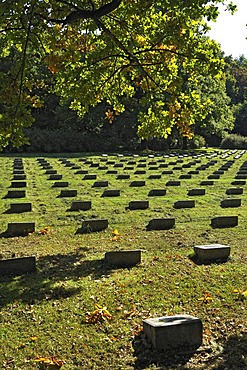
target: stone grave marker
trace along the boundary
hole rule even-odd
[[[211,219],[211,226],[214,228],[227,228],[234,227],[238,225],[238,216],[220,216]]]
[[[213,186],[214,185],[214,181],[212,180],[204,180],[200,182],[200,185],[203,186]]]
[[[105,173],[110,174],[118,174],[118,171],[116,170],[109,170]]]
[[[28,212],[32,211],[32,205],[29,201],[28,203],[11,203],[10,206],[9,212],[12,213],[17,213]]]
[[[246,181],[244,180],[235,180],[237,181],[233,181],[232,180],[231,185],[237,186],[241,186],[246,185]]]
[[[51,186],[55,188],[64,187],[68,187],[69,185],[69,183],[65,181],[56,181],[58,182],[53,182],[55,183]]]
[[[94,187],[98,187],[96,188],[101,187],[108,187],[109,183],[108,181],[97,181],[91,186]]]
[[[180,186],[181,185],[181,181],[173,180],[169,180],[166,184],[166,186]]]
[[[141,250],[121,250],[119,251],[106,252],[105,255],[105,263],[108,265],[119,267],[128,267],[136,265],[140,263],[141,261]]]
[[[201,188],[194,188],[196,189],[192,189],[188,190],[188,193],[186,193],[190,196],[196,196],[205,195],[205,191],[206,193],[205,189]]]
[[[60,195],[57,197],[73,197],[77,196],[77,190],[71,190],[67,189],[69,190],[61,190]]]
[[[13,181],[12,180],[11,185],[10,187],[15,188],[22,188],[27,186],[27,185],[26,181]]]
[[[51,174],[48,178],[48,180],[61,180],[62,179],[62,175],[60,174]]]
[[[6,233],[9,236],[25,236],[31,233],[35,232],[35,223],[33,222],[10,222],[9,224],[8,222],[8,227]]]
[[[28,257],[15,258],[0,260],[0,275],[2,276],[21,275],[27,273],[31,273],[36,271],[36,261],[35,256],[32,256]]]
[[[89,171],[84,169],[79,169],[81,170],[78,170],[74,173],[77,174],[88,174]]]
[[[166,195],[166,189],[151,189],[148,194],[148,196],[162,196]]]
[[[81,210],[85,211],[91,209],[91,201],[86,201],[76,200],[72,202],[71,206],[70,211],[76,211]]]
[[[211,244],[207,245],[202,245],[194,246],[195,259],[201,262],[208,262],[218,260],[226,261],[228,258],[230,254],[230,246],[223,245],[219,244]]]
[[[140,175],[146,174],[146,171],[144,170],[137,170],[133,173],[135,174]]]
[[[96,232],[104,230],[107,228],[108,228],[108,220],[106,219],[87,219],[82,222],[82,227],[76,231],[78,232],[76,233],[85,233]]]
[[[50,174],[48,175],[53,174],[57,174],[57,170],[51,169],[49,169],[45,171],[45,174]]]
[[[192,175],[190,174],[181,174],[179,177],[179,179],[191,179],[192,177]]]
[[[14,181],[19,180],[26,180],[26,175],[24,174],[15,174],[14,173],[13,178]]]
[[[151,220],[150,220],[146,228],[148,231],[153,230],[167,230],[173,228],[175,225],[175,218],[156,218]]]
[[[122,179],[130,179],[130,175],[128,174],[119,174],[117,177],[117,179],[121,180]]]
[[[97,178],[97,175],[95,174],[85,174],[85,176],[81,179],[84,180],[93,180]]]
[[[8,190],[6,197],[7,198],[22,198],[26,196],[26,191],[24,190]]]
[[[104,191],[102,195],[102,197],[115,197],[120,196],[120,190],[116,189],[108,189],[104,190]]]
[[[243,188],[239,187],[240,188],[230,188],[226,190],[226,194],[229,195],[239,195],[243,194]]]
[[[143,320],[143,326],[144,332],[152,343],[153,348],[159,351],[162,350],[166,351],[168,350],[175,349],[178,351],[183,351],[189,348],[197,348],[201,346],[202,342],[202,322],[199,318],[188,315],[177,315],[175,316],[167,316],[152,318],[150,318]]]
[[[238,199],[234,198],[232,199],[225,199],[221,201],[220,205],[222,208],[239,207],[241,206],[241,199]]]
[[[194,208],[195,206],[195,200],[179,200],[181,201],[176,201],[173,206],[175,209],[188,208]]]
[[[147,209],[149,206],[149,201],[147,200],[134,200],[129,202],[128,209],[132,210]]]
[[[151,179],[161,179],[161,174],[151,174],[151,176],[150,174],[148,178]]]
[[[131,187],[141,187],[146,185],[145,181],[141,180],[135,180],[137,181],[132,181],[130,184]]]

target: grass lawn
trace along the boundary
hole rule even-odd
[[[238,172],[247,160],[247,153],[209,149],[208,152],[199,152],[195,155],[151,156],[110,155],[104,156],[96,154],[26,155],[0,156],[1,181],[0,186],[0,259],[6,259],[14,257],[36,256],[37,272],[18,276],[0,276],[1,336],[0,362],[3,369],[27,370],[32,369],[68,369],[123,370],[146,369],[247,369],[247,335],[246,324],[247,258],[246,237],[247,215],[247,185],[232,185]],[[141,326],[144,318],[188,314],[201,318],[203,325],[203,344],[194,353],[181,349],[180,353],[154,351]],[[231,255],[226,263],[198,264],[192,258],[194,245],[213,244],[214,242],[231,246]],[[140,249],[142,253],[141,263],[131,268],[112,268],[103,263],[105,251]],[[13,168],[14,158],[22,158],[27,182],[25,198],[13,199],[6,197],[13,180]],[[45,159],[69,185],[66,189],[77,189],[77,197],[59,197],[62,188],[53,187],[54,183],[38,162],[39,157]],[[35,232],[23,237],[6,237],[5,232],[10,222],[35,222]],[[106,218],[109,224],[108,228],[100,232],[77,234],[84,219],[93,219]],[[175,217],[175,227],[168,230],[147,231],[146,226],[151,219]],[[211,227],[211,219],[218,216],[238,216],[238,226],[218,229]],[[32,212],[14,213],[9,212],[10,203],[32,202]],[[75,200],[92,201],[92,207],[85,211],[70,211],[71,203]],[[230,165],[212,185],[204,186],[199,184],[226,164]],[[131,200],[149,200],[148,209],[130,210],[128,206]],[[195,208],[174,209],[175,201],[195,199]],[[219,205],[223,199],[241,199],[241,207],[223,208]],[[101,197],[105,189],[120,190],[120,197]],[[243,195],[226,195],[226,189],[243,187]],[[205,188],[205,195],[188,196],[188,189]],[[167,189],[164,196],[148,196],[151,189]],[[97,179],[85,180],[80,170],[97,175]],[[187,179],[180,179],[181,175],[197,169],[198,173]],[[108,181],[108,187],[93,187],[95,181]],[[145,181],[145,186],[137,187],[130,186],[131,181]],[[40,358],[50,358],[50,366],[34,360]],[[181,181],[180,186],[167,186],[169,180]],[[130,174],[130,179],[119,179],[118,174]],[[90,320],[95,312],[101,320]],[[161,178],[149,178],[156,173]],[[139,175],[138,170],[146,171]]]

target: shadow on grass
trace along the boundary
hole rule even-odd
[[[144,332],[142,331],[135,337],[132,343],[134,350],[134,355],[136,358],[134,369],[144,369],[148,368],[153,365],[160,369],[172,369],[176,367],[182,370],[182,366],[186,364],[194,354],[196,350],[186,350],[178,352],[179,351],[170,352],[172,351],[158,351],[152,348],[151,344],[147,338]]]
[[[80,292],[81,288],[75,287],[68,287],[62,282],[70,280],[77,281],[81,278],[91,275],[93,279],[97,279],[110,272],[103,260],[84,260],[84,253],[88,248],[80,248],[74,252],[65,255],[61,254],[51,255],[40,257],[37,262],[37,272],[15,277],[8,276],[0,277],[0,308],[16,300],[31,304],[44,300],[50,300],[70,297]],[[54,283],[60,283],[60,287],[54,287]]]

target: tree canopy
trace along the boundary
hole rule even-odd
[[[106,115],[110,123],[125,110],[125,100],[133,97],[138,98],[141,106],[138,118],[139,122],[138,133],[142,138],[157,137],[167,137],[175,124],[184,137],[192,137],[191,126],[206,116],[213,101],[202,99],[196,85],[201,82],[199,76],[210,76],[220,80],[224,64],[218,44],[205,35],[208,29],[206,20],[215,20],[218,15],[218,4],[224,3],[230,12],[236,8],[227,0],[192,0],[188,1],[174,0],[77,0],[2,0],[0,4],[1,23],[0,36],[0,96],[0,146],[4,147],[10,143],[17,146],[25,142],[23,128],[32,124],[31,108],[42,105],[42,88],[48,89],[61,97],[65,101],[71,100],[70,107],[82,116],[92,107],[104,101],[107,105]],[[47,70],[53,78],[47,79]]]

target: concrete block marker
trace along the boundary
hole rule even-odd
[[[148,231],[153,230],[167,230],[173,228],[175,225],[175,218],[156,218],[151,220],[150,220],[146,228]]]
[[[108,187],[109,183],[108,181],[97,181],[91,186],[94,187]]]
[[[239,207],[241,206],[241,199],[238,199],[234,198],[232,199],[225,199],[221,201],[220,205],[222,208]]]
[[[143,320],[143,326],[144,332],[147,336],[151,342],[154,349],[159,350],[172,350],[176,349],[177,351],[181,350],[182,351],[189,348],[191,349],[195,349],[201,346],[202,342],[202,322],[199,318],[188,315],[178,315],[174,316],[166,316],[154,318],[151,318]]]
[[[130,175],[128,174],[119,174],[117,177],[117,179],[121,180],[122,179],[130,179]]]
[[[71,190],[67,189],[69,190],[61,190],[60,195],[57,197],[73,197],[77,196],[77,190]]]
[[[81,179],[84,180],[94,180],[98,177],[97,176],[96,174],[85,174],[85,176]]]
[[[147,209],[149,206],[149,201],[147,200],[134,200],[129,202],[129,206],[127,208],[131,210]]]
[[[145,181],[139,180],[140,181],[136,180],[138,181],[133,181],[130,183],[130,187],[141,187],[146,185]]]
[[[11,183],[11,187],[14,188],[22,188],[27,186],[27,185],[26,181],[12,181]]]
[[[181,181],[171,180],[169,180],[166,184],[166,186],[180,186],[181,185]]]
[[[230,246],[223,245],[219,244],[211,244],[207,245],[202,245],[194,246],[195,259],[201,262],[208,262],[218,260],[226,261],[228,258],[230,254]]]
[[[203,186],[213,186],[214,185],[214,181],[210,180],[204,180],[200,182],[200,185]]]
[[[176,201],[173,206],[175,209],[188,208],[194,208],[195,206],[195,200],[179,200],[181,201]]]
[[[148,196],[165,196],[166,194],[166,189],[151,189],[148,194]]]
[[[13,178],[14,181],[19,180],[26,180],[26,174],[15,174],[14,173]]]
[[[11,203],[10,206],[9,213],[17,213],[28,212],[32,211],[32,204],[30,203]]]
[[[108,189],[104,191],[102,195],[102,197],[116,197],[120,196],[120,190],[116,189]]]
[[[196,189],[192,189],[188,190],[188,193],[186,193],[190,196],[198,196],[205,195],[206,192],[205,189],[201,188],[194,188]]]
[[[61,180],[62,179],[62,175],[60,174],[51,174],[48,178],[48,180]]]
[[[243,188],[239,187],[240,188],[230,188],[226,190],[226,194],[229,195],[239,195],[243,194]]]
[[[69,183],[64,181],[58,181],[60,182],[56,182],[51,186],[56,188],[59,187],[68,187],[69,185]]]
[[[151,176],[150,174],[148,178],[151,179],[161,179],[161,174],[151,174]]]
[[[24,190],[10,190],[6,193],[8,194],[4,197],[9,198],[22,198],[26,196],[26,191]]]
[[[91,209],[91,201],[87,201],[75,200],[77,201],[73,201],[71,205],[70,211],[76,211],[81,210],[85,211]]]
[[[104,262],[108,265],[119,267],[127,267],[136,265],[140,263],[141,261],[141,250],[122,250],[118,251],[106,252]]]
[[[191,179],[192,177],[192,175],[190,174],[181,174],[179,177],[179,179]]]
[[[238,225],[238,216],[218,216],[220,217],[216,217],[212,219],[211,220],[211,226],[214,228],[227,228],[234,227]]]
[[[31,233],[35,232],[35,223],[33,222],[10,222],[12,223],[8,223],[8,227],[6,233],[7,236],[25,236]]]
[[[21,275],[27,273],[31,273],[36,271],[36,261],[35,256],[32,256],[28,257],[14,258],[12,259],[0,260],[0,275],[3,276]]]
[[[237,181],[233,181],[232,180],[231,185],[237,186],[241,186],[246,185],[246,181],[244,180],[235,180]]]
[[[82,227],[78,229],[76,233],[83,233],[98,232],[104,230],[108,228],[108,220],[106,219],[87,219],[82,222]]]

